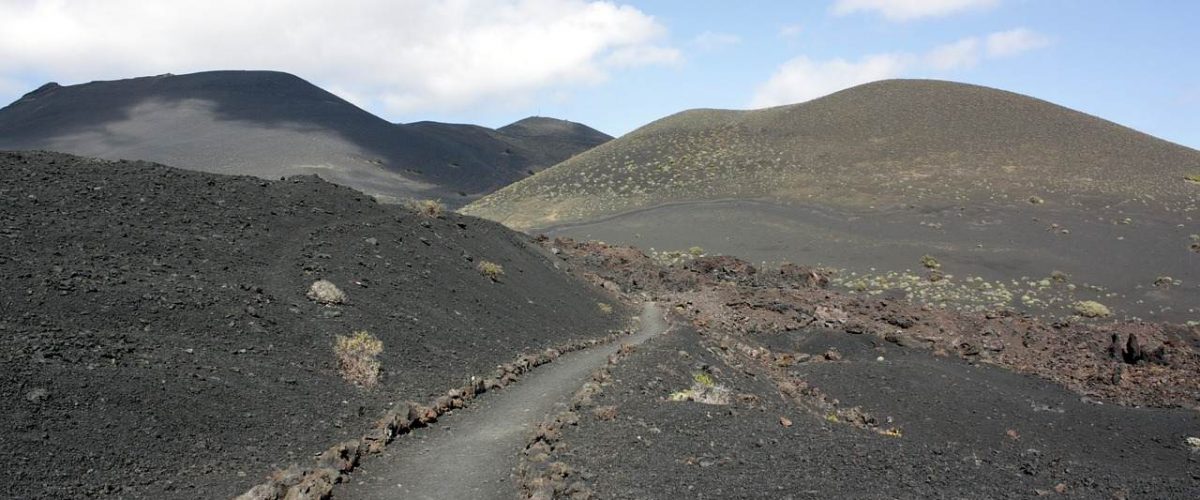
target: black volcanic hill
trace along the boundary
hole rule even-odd
[[[553,118],[541,117],[529,117],[496,129],[507,141],[522,146],[538,155],[538,165],[552,166],[573,156],[612,139],[612,137],[582,124]]]
[[[65,86],[49,83],[0,110],[0,149],[44,149],[112,159],[135,159],[157,161],[184,168],[220,173],[253,175],[266,178],[315,173],[332,182],[354,187],[387,200],[410,197],[441,198],[452,204],[494,190],[611,138],[585,126],[534,127],[540,134],[525,133],[526,127],[517,127],[512,134],[476,126],[433,123],[391,124],[291,74],[265,71],[217,71],[182,75],[166,75]]]
[[[519,228],[537,228],[589,220],[669,202],[724,199],[812,200],[853,207],[919,204],[938,205],[964,200],[1022,201],[1034,196],[1061,202],[1150,203],[1174,210],[1196,210],[1197,186],[1183,177],[1200,173],[1200,152],[1035,98],[981,86],[930,80],[887,80],[862,85],[804,103],[751,111],[691,110],[666,117],[471,204],[466,212],[491,218]]]
[[[112,162],[44,152],[0,152],[0,335],[0,481],[3,496],[15,498],[230,498],[250,488],[276,467],[310,463],[314,454],[361,433],[394,402],[428,400],[525,352],[601,336],[624,325],[625,311],[604,314],[596,304],[610,299],[568,275],[529,238],[488,221],[452,214],[432,219],[308,175],[276,180],[210,174],[139,162]],[[333,349],[335,336],[368,331],[383,341],[381,385],[360,390],[340,377]],[[348,295],[347,304],[326,307],[306,298],[308,287],[319,278],[331,281]],[[494,282],[475,269],[483,259],[502,265],[505,274]]]

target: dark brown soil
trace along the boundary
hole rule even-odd
[[[823,288],[829,282],[820,270],[791,265],[762,270],[733,257],[706,257],[674,265],[659,264],[637,249],[561,238],[542,241],[589,279],[609,289],[630,293],[649,293],[677,306],[677,310],[700,328],[731,335],[769,348],[773,339],[809,327],[826,326],[855,335],[865,335],[899,345],[920,348],[981,363],[993,364],[1046,379],[1089,397],[1129,405],[1200,408],[1200,327],[1148,322],[1085,322],[1077,318],[1048,322],[1006,309],[977,313],[959,313],[915,305],[894,297],[841,293]],[[1138,354],[1132,358],[1125,356],[1132,338]]]
[[[635,248],[544,238],[543,243],[590,280],[615,293],[652,296],[674,307],[679,319],[693,324],[648,342],[610,370],[612,382],[590,401],[605,412],[580,411],[577,426],[569,426],[548,457],[564,475],[555,498],[585,491],[597,498],[1018,498],[1042,497],[1191,499],[1200,494],[1200,452],[1192,441],[1200,435],[1198,330],[1165,324],[1051,325],[1007,310],[977,315],[933,311],[890,298],[859,298],[823,289],[829,281],[819,270],[794,265],[765,271],[732,257],[704,257],[669,266],[657,264]],[[693,397],[698,394],[725,394],[724,399]]]
[[[568,428],[553,458],[571,466],[567,483],[581,482],[599,498],[1027,498],[1043,496],[1079,498],[1195,498],[1200,492],[1199,456],[1184,440],[1200,431],[1200,417],[1193,411],[1136,409],[1096,404],[1044,381],[994,367],[932,356],[927,351],[900,347],[866,337],[806,329],[792,333],[792,352],[814,355],[814,359],[791,367],[791,374],[839,401],[841,407],[856,406],[896,432],[890,436],[837,421],[781,394],[762,365],[715,347],[713,339],[690,329],[682,329],[648,343],[612,369],[613,383],[594,399],[597,407],[614,406],[616,419],[604,419],[583,411],[577,427]],[[695,373],[707,373],[715,383],[736,395],[727,406],[669,400],[671,394],[692,385]],[[815,361],[830,348],[843,353],[840,362]]]
[[[699,247],[713,255],[733,255],[757,263],[795,262],[841,270],[840,285],[845,288],[860,286],[874,292],[904,293],[911,283],[888,275],[912,276],[924,274],[920,258],[930,254],[941,263],[940,273],[951,276],[937,286],[911,292],[912,300],[950,309],[969,310],[1001,301],[1007,306],[1047,318],[1070,316],[1076,300],[1096,300],[1110,308],[1115,318],[1178,322],[1200,321],[1200,255],[1189,250],[1190,239],[1200,228],[1184,218],[1128,207],[1115,217],[1086,211],[1025,203],[1004,206],[991,203],[948,206],[936,210],[908,207],[885,210],[847,210],[804,203],[786,204],[746,201],[684,203],[658,207],[584,224],[551,229],[546,234],[629,245],[661,252]],[[1065,273],[1066,279],[1048,281],[1045,287],[1037,284],[1057,273]],[[1022,297],[1037,298],[1037,302],[1023,302]],[[1002,298],[991,292],[1006,291]]]
[[[149,163],[110,162],[42,152],[0,152],[0,349],[1,490],[16,498],[77,498],[97,495],[130,498],[227,498],[246,490],[277,467],[303,462],[341,440],[360,435],[391,401],[426,400],[523,352],[618,329],[629,311],[566,275],[528,238],[486,221],[454,215],[429,219],[310,176],[277,181],[189,172]],[[367,330],[383,341],[381,386],[358,389],[340,377],[332,350],[335,336]],[[308,286],[317,279],[330,279],[349,296],[348,304],[326,307],[304,298]],[[503,265],[504,275],[494,283],[475,270],[483,258]],[[604,315],[596,303],[609,301],[618,310]]]

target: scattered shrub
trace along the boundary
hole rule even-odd
[[[605,406],[598,407],[593,410],[593,414],[598,420],[607,421],[615,420],[618,414],[617,407],[613,405]]]
[[[1200,174],[1192,174],[1188,175],[1185,175],[1185,180],[1195,183],[1200,183]]]
[[[1050,273],[1050,279],[1056,282],[1063,283],[1069,281],[1069,276],[1065,273],[1061,271],[1055,270]]]
[[[333,283],[327,280],[322,279],[315,282],[311,285],[306,295],[310,299],[322,304],[341,304],[347,302],[347,296]]]
[[[345,379],[360,386],[369,387],[374,386],[379,380],[381,369],[380,364],[376,357],[383,351],[383,342],[366,331],[358,331],[349,336],[337,336],[334,349],[340,372]]]
[[[422,215],[433,218],[440,218],[445,211],[445,206],[440,201],[431,199],[423,200],[411,200],[405,204],[410,209]]]
[[[1153,283],[1155,287],[1167,287],[1178,284],[1175,279],[1169,276],[1158,276]]]
[[[598,303],[597,305],[600,311],[604,314],[611,314],[613,310],[612,306],[606,303]]]
[[[937,259],[930,255],[926,254],[921,257],[921,263],[925,268],[932,269],[939,269],[941,266],[940,262]]]
[[[688,249],[689,254],[694,257],[698,257],[704,255],[704,251],[702,247],[697,246],[693,246]]]
[[[1044,199],[1035,195],[1029,198],[1029,202],[1032,204],[1042,204],[1046,201]]]
[[[495,282],[499,282],[501,277],[505,274],[503,267],[496,263],[484,260],[477,265],[477,270],[484,276]]]
[[[1079,315],[1088,318],[1098,318],[1111,316],[1111,312],[1108,307],[1098,302],[1087,300],[1074,303],[1074,310]]]
[[[731,391],[727,388],[717,384],[712,375],[702,372],[693,375],[693,383],[691,388],[675,392],[668,396],[668,400],[677,402],[690,401],[713,405],[725,405],[730,403],[731,397]]]

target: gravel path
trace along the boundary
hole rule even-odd
[[[349,481],[334,491],[335,498],[373,499],[398,498],[423,499],[468,498],[480,499],[513,498],[518,494],[512,481],[517,457],[529,430],[547,415],[563,406],[591,372],[604,364],[608,356],[619,348],[619,344],[612,344],[567,355],[526,375],[519,383],[496,394],[481,399],[475,406],[444,418],[435,426],[410,434],[394,444],[380,458],[369,460]],[[626,344],[638,344],[667,330],[663,312],[657,305],[648,302],[644,305],[639,332],[627,340]]]

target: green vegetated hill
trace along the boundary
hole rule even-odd
[[[1184,178],[1200,171],[1200,153],[1092,116],[1027,96],[974,85],[928,80],[889,80],[862,85],[804,103],[751,111],[693,109],[667,117],[470,204],[465,211],[527,230],[589,220],[671,202],[726,199],[808,200],[848,207],[880,207],[910,204],[937,206],[973,200],[1025,203],[1033,197],[1062,204],[1147,204],[1173,211],[1196,211],[1197,186]]]
[[[138,159],[169,163],[179,167],[217,173],[253,175],[266,178],[315,173],[332,182],[354,187],[386,201],[411,197],[440,198],[453,205],[461,204],[557,163],[612,138],[580,124],[548,118],[528,118],[497,130],[474,125],[425,122],[395,125],[376,116],[294,75],[269,71],[214,71],[182,75],[165,75],[63,86],[50,82],[0,110],[0,149],[41,149],[113,159]]]
[[[1015,307],[1072,314],[1078,301],[1093,300],[1111,307],[1115,316],[1200,321],[1200,299],[1200,184],[1188,178],[1200,173],[1200,152],[1067,108],[1011,92],[945,81],[891,80],[862,85],[804,103],[753,111],[693,110],[671,115],[480,199],[462,210],[523,230],[634,245],[663,254],[688,249],[739,256],[757,262],[796,262],[840,269],[837,284],[870,293],[892,291],[934,305],[975,310]]]

